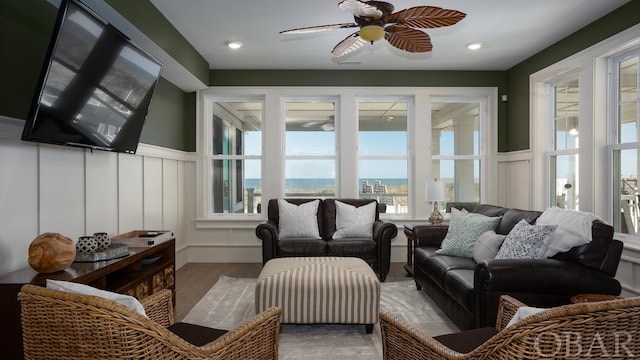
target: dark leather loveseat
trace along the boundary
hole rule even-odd
[[[425,291],[462,330],[495,325],[500,295],[509,295],[533,307],[549,307],[569,303],[571,296],[584,293],[593,293],[619,295],[621,291],[620,283],[614,278],[623,248],[622,242],[613,239],[614,228],[596,219],[592,225],[592,240],[589,244],[578,246],[547,259],[500,259],[484,260],[478,263],[469,258],[435,254],[447,232],[447,227],[415,226],[413,230],[416,241],[414,255],[414,274],[417,287]],[[542,212],[506,208],[485,204],[475,205],[466,203],[459,207],[468,206],[468,211],[490,216],[502,216],[495,232],[506,235],[523,218],[533,225]]]
[[[373,199],[331,199],[320,199],[317,212],[317,218],[319,229],[320,239],[297,238],[293,239],[279,239],[279,208],[277,199],[270,199],[268,205],[268,220],[261,223],[256,227],[256,236],[262,240],[262,250],[263,264],[272,258],[287,257],[314,256],[334,256],[357,257],[367,262],[378,275],[380,280],[384,281],[389,271],[391,247],[391,241],[397,234],[397,225],[379,219],[379,207],[376,207],[375,220],[372,231],[372,238],[356,238],[333,240],[332,236],[336,230],[336,200],[358,207],[377,201]],[[315,199],[284,198],[290,203],[298,205]]]

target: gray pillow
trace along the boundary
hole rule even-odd
[[[375,221],[377,203],[374,202],[358,207],[338,201],[335,201],[336,209],[336,230],[331,238],[335,239],[356,238],[373,238],[373,225]]]
[[[319,203],[318,199],[298,205],[293,204],[283,199],[278,199],[279,217],[279,239],[296,238],[305,238],[320,239],[319,230],[317,219],[317,211]]]
[[[522,219],[513,228],[506,237],[495,258],[498,259],[537,259],[543,257],[549,242],[556,228],[556,225],[545,225],[541,226],[529,224],[526,220]]]
[[[481,262],[479,261],[494,259],[500,248],[503,242],[507,235],[496,234],[494,230],[490,230],[482,234],[478,239],[475,244],[473,252],[473,257],[476,262]]]
[[[447,234],[442,242],[441,248],[436,251],[436,254],[457,256],[461,257],[472,258],[475,244],[479,236],[487,231],[495,229],[501,218],[499,217],[488,217],[482,214],[470,213],[464,213],[456,209],[452,209],[451,219]]]

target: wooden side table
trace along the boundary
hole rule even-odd
[[[415,247],[416,237],[414,226],[405,224],[404,227],[404,233],[407,239],[407,261],[404,267],[407,272],[412,277],[414,273],[413,265],[414,251]],[[448,220],[438,224],[431,224],[431,223],[416,225],[416,227],[424,228],[426,227],[428,229],[432,227],[435,228],[449,227],[449,222]]]
[[[407,261],[404,268],[410,276],[413,276],[413,252],[415,244],[415,235],[413,231],[413,226],[405,224],[404,227],[404,233],[407,239]]]

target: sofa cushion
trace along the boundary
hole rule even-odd
[[[317,199],[312,201],[297,205],[289,202],[283,199],[278,199],[279,217],[279,239],[302,238],[320,239],[318,223],[317,217],[320,200]]]
[[[524,219],[530,224],[536,223],[536,219],[540,216],[541,212],[537,211],[533,211],[516,209],[509,209],[503,213],[502,218],[496,229],[496,233],[504,235],[507,235],[520,220]]]
[[[479,237],[474,246],[473,255],[473,259],[478,262],[485,260],[489,260],[494,258],[498,252],[503,242],[506,237],[506,235],[497,234],[492,230],[484,233]]]
[[[473,212],[487,216],[492,217],[502,216],[508,209],[503,207],[494,205],[486,204],[480,204],[473,209]]]
[[[290,239],[280,240],[277,242],[276,255],[280,257],[287,256],[319,256],[326,255],[328,251],[327,246],[327,241],[320,239],[309,239],[300,238],[296,239]]]
[[[517,223],[506,237],[495,258],[498,259],[538,259],[543,257],[549,240],[557,227],[553,225],[531,225],[524,218]]]
[[[338,201],[335,201],[336,211],[336,230],[332,236],[333,239],[356,238],[372,238],[373,225],[375,221],[377,202],[372,202],[358,207]]]
[[[447,272],[451,270],[461,269],[474,270],[476,266],[474,259],[454,256],[442,255],[438,255],[436,254],[429,257],[423,261],[415,263],[414,266],[420,266],[426,274],[428,274],[434,282],[444,289],[445,285],[444,283]],[[423,253],[417,250],[416,254],[421,254]],[[422,251],[422,248],[418,249]]]
[[[454,298],[459,304],[469,312],[473,312],[473,302],[474,280],[474,275],[475,269],[454,269],[446,272],[444,279],[444,288],[448,294]]]
[[[464,213],[456,209],[452,209],[451,221],[445,238],[442,242],[441,247],[436,253],[443,255],[450,255],[471,258],[473,254],[474,245],[479,236],[483,233],[490,230],[494,230],[501,217],[489,217],[481,214],[471,213]]]
[[[350,238],[348,239],[343,239],[336,241],[329,241],[327,246],[329,255],[336,256],[368,258],[377,258],[377,251],[378,247],[376,242],[371,239],[366,239]]]

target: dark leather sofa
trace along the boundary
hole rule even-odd
[[[495,325],[500,295],[509,295],[533,307],[549,307],[569,303],[572,295],[590,293],[619,295],[622,287],[615,277],[623,246],[621,242],[613,239],[614,228],[598,220],[592,224],[592,241],[588,244],[576,247],[547,259],[493,259],[476,263],[474,259],[435,254],[447,232],[447,226],[432,228],[425,226],[415,226],[413,230],[416,241],[414,253],[414,274],[417,288],[425,291],[462,330]],[[469,211],[490,216],[502,216],[495,233],[506,235],[523,218],[533,225],[542,212],[510,209],[492,205],[466,203],[456,208],[465,208]]]
[[[256,236],[262,240],[262,250],[263,264],[272,258],[287,257],[314,256],[334,256],[357,257],[366,261],[379,276],[380,281],[384,281],[389,271],[392,239],[397,235],[397,225],[379,219],[379,207],[376,207],[376,212],[372,238],[356,238],[333,240],[332,236],[336,229],[336,200],[358,207],[377,201],[373,199],[331,199],[321,199],[318,208],[317,217],[321,239],[279,239],[278,234],[279,211],[277,199],[270,199],[268,205],[268,216],[267,221],[260,223],[256,228]],[[298,205],[316,199],[307,199],[285,198],[288,202]]]

